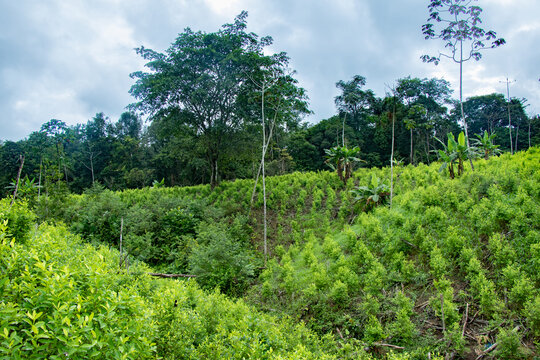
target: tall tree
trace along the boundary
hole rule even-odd
[[[341,91],[341,94],[335,97],[335,102],[338,112],[345,122],[345,118],[349,115],[350,121],[356,131],[360,131],[361,126],[360,117],[366,113],[373,103],[375,99],[375,96],[372,90],[363,90],[362,87],[366,85],[366,78],[356,74],[350,81],[345,81],[341,80],[336,83],[336,87]]]
[[[419,139],[418,144],[424,143],[426,161],[429,162],[430,150],[430,140],[437,132],[446,133],[448,129],[444,129],[444,120],[447,116],[448,110],[445,105],[451,103],[450,95],[452,91],[448,82],[442,79],[430,78],[432,79],[423,79],[407,77],[397,80],[396,93],[404,103],[406,110],[404,122],[405,126],[409,131],[410,139],[410,162],[413,163],[413,156],[414,130],[416,130]]]
[[[442,56],[448,58],[459,64],[460,84],[460,88],[461,120],[463,124],[467,146],[470,147],[467,125],[463,109],[463,63],[472,59],[477,61],[481,59],[482,55],[481,51],[486,49],[498,47],[506,43],[503,38],[497,38],[496,33],[492,30],[486,31],[478,26],[482,21],[480,15],[483,10],[479,7],[470,4],[478,0],[431,0],[428,6],[429,12],[429,17],[426,24],[422,25],[422,33],[425,35],[425,39],[442,39],[445,43],[446,53],[439,52],[438,56],[423,55],[421,58],[424,62],[433,63],[437,66]],[[442,28],[436,32],[435,24],[442,24]],[[485,44],[491,40],[490,46]],[[471,167],[474,169],[471,159]]]
[[[213,33],[195,32],[187,28],[180,34],[172,45],[164,54],[143,47],[137,48],[137,53],[150,62],[145,65],[151,72],[136,72],[130,75],[137,80],[129,92],[140,101],[132,105],[132,109],[136,109],[150,115],[151,120],[172,116],[193,130],[197,142],[204,150],[210,173],[210,184],[215,187],[219,180],[219,165],[224,155],[234,144],[233,139],[240,133],[244,120],[241,115],[240,104],[241,95],[249,82],[249,75],[258,69],[262,62],[285,67],[289,58],[283,53],[265,56],[263,52],[264,48],[272,44],[272,37],[259,37],[255,34],[246,32],[248,13],[244,11],[235,18],[234,23],[223,25],[222,29]]]

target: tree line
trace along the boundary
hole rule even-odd
[[[511,98],[509,102],[502,93],[471,97],[461,103],[452,99],[453,90],[445,79],[408,77],[398,79],[382,98],[366,87],[367,79],[360,75],[335,83],[340,93],[335,99],[337,114],[314,125],[303,122],[304,115],[310,114],[308,95],[299,85],[285,52],[267,54],[273,39],[246,32],[248,12],[242,12],[232,24],[225,24],[218,32],[208,33],[186,29],[164,53],[141,47],[136,50],[147,62],[147,70],[130,74],[135,81],[130,91],[136,101],[115,122],[100,112],[85,124],[69,126],[61,120],[53,119],[21,141],[0,141],[0,190],[3,196],[11,192],[24,155],[21,191],[47,192],[55,186],[78,193],[98,182],[110,189],[140,188],[155,183],[171,186],[209,183],[215,185],[222,180],[255,177],[263,157],[267,175],[283,174],[291,171],[328,169],[325,159],[325,150],[338,146],[359,147],[363,166],[389,166],[394,139],[394,158],[413,164],[437,160],[436,150],[441,149],[440,139],[445,139],[447,133],[458,134],[466,120],[469,136],[487,131],[502,150],[521,150],[540,143],[540,118],[525,115],[526,99]]]

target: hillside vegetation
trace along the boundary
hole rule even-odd
[[[319,359],[333,359],[341,353],[362,356],[363,352],[349,347],[339,349],[330,337],[319,337],[301,324],[296,324],[289,319],[266,315],[258,312],[241,300],[231,300],[218,292],[203,292],[194,281],[175,281],[151,278],[146,273],[152,270],[140,262],[131,263],[129,270],[119,267],[121,259],[119,252],[106,246],[95,247],[81,242],[80,238],[71,234],[62,226],[41,225],[35,228],[32,223],[33,216],[22,204],[11,208],[5,200],[0,205],[0,270],[2,274],[0,285],[0,359],[208,359],[212,358]]]
[[[319,358],[323,356],[360,357],[365,351],[376,357],[425,359],[439,354],[457,358],[529,358],[538,354],[540,314],[540,149],[532,148],[526,152],[475,161],[475,172],[466,167],[464,175],[452,179],[435,164],[395,168],[395,194],[391,206],[354,198],[362,192],[351,192],[357,185],[385,197],[376,179],[389,184],[390,169],[359,169],[345,186],[333,172],[296,173],[267,179],[269,215],[269,260],[265,267],[262,252],[262,198],[260,188],[252,204],[253,180],[225,181],[213,190],[208,186],[177,188],[158,187],[114,192],[95,187],[83,195],[41,197],[35,208],[40,220],[62,220],[74,232],[91,242],[117,248],[122,232],[125,259],[108,247],[90,248],[60,228],[41,226],[24,245],[3,240],[3,264],[20,251],[20,262],[3,283],[3,293],[19,294],[8,287],[25,280],[25,272],[42,271],[60,276],[62,267],[94,276],[75,281],[71,274],[64,277],[84,299],[111,293],[111,302],[127,297],[134,302],[124,308],[134,316],[117,318],[106,329],[131,330],[125,350],[156,352],[165,358],[202,358],[211,353],[233,358],[251,357]],[[36,299],[53,291],[47,288],[22,297],[27,308],[20,310],[18,301],[3,295],[2,306],[11,310],[16,320],[2,320],[7,345],[14,332],[23,352],[41,331],[29,315],[55,317],[55,303],[36,308]],[[144,261],[159,272],[196,274],[195,281],[152,280],[142,273],[151,271],[137,261]],[[92,300],[84,316],[64,315],[72,322],[85,316],[109,316]],[[103,260],[74,262],[86,251]],[[92,347],[99,351],[100,341],[119,341],[121,336],[110,336],[106,334]],[[97,277],[105,293],[85,283]],[[245,299],[233,301],[212,291],[217,287],[227,295]],[[276,320],[285,316],[303,322],[309,330],[288,320]],[[62,333],[63,319],[48,331]],[[48,335],[35,344],[46,343],[60,337]],[[76,299],[64,311],[77,311]],[[262,315],[244,302],[274,316]],[[54,245],[42,241],[49,238],[61,242]],[[54,286],[53,280],[38,286]],[[30,276],[36,282],[41,276]]]

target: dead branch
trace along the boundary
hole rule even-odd
[[[181,277],[188,278],[192,278],[196,277],[196,275],[180,274],[173,274],[155,273],[148,273],[148,275],[165,278],[177,278]]]
[[[466,328],[468,318],[468,314],[469,304],[467,303],[466,307],[466,311],[465,313],[463,326],[462,331],[462,337],[464,336]]]
[[[337,326],[336,328],[337,332],[341,339],[344,340],[345,340],[339,328]]]
[[[12,206],[16,198],[18,189],[19,186],[21,173],[24,165],[25,156],[24,155],[20,155],[19,158],[20,163],[21,161],[20,168],[19,166],[17,177],[14,191],[12,201],[11,199],[10,207]]]
[[[388,347],[396,349],[404,349],[404,347],[391,344],[376,342],[372,344],[375,346],[386,347]]]

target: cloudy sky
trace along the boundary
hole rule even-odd
[[[450,81],[457,96],[459,75],[457,64],[446,60],[437,66],[422,63],[419,57],[424,54],[436,55],[443,44],[435,40],[425,41],[421,33],[421,26],[428,17],[427,0],[126,0],[0,0],[0,140],[18,140],[39,129],[42,124],[53,118],[62,120],[69,124],[83,123],[101,111],[115,121],[133,99],[128,92],[133,83],[128,74],[144,68],[144,62],[133,49],[142,45],[163,52],[185,27],[208,32],[217,31],[222,24],[231,22],[241,10],[248,10],[248,31],[274,37],[273,52],[286,51],[291,58],[291,67],[296,70],[300,85],[307,89],[314,115],[306,119],[312,123],[331,116],[335,113],[333,98],[338,94],[334,84],[339,80],[350,80],[355,73],[367,77],[367,86],[380,96],[398,79],[409,75],[422,78],[439,77]],[[483,8],[483,28],[494,30],[508,42],[503,47],[486,51],[481,62],[470,61],[464,65],[464,96],[487,94],[494,92],[506,93],[505,79],[516,80],[510,86],[510,96],[528,99],[527,114],[539,114],[540,107],[540,0],[480,0],[476,3]]]

